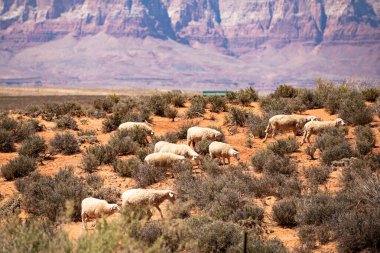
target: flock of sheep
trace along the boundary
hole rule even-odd
[[[213,140],[209,146],[209,152],[212,159],[217,158],[221,158],[224,165],[227,158],[227,164],[230,164],[230,158],[234,157],[239,161],[239,152],[230,145],[226,143],[216,141],[214,140],[222,134],[220,131],[211,128],[197,127],[190,127],[187,132],[187,144],[176,144],[163,141],[160,141],[155,144],[154,153],[147,155],[144,161],[148,164],[154,166],[163,166],[168,167],[179,161],[182,161],[188,158],[199,165],[200,159],[199,154],[192,149],[191,145],[195,148],[196,143],[203,140]],[[306,143],[306,139],[310,144],[310,135],[319,133],[328,127],[337,127],[345,125],[344,121],[339,118],[333,121],[319,121],[315,116],[293,115],[276,115],[269,119],[264,142],[267,140],[269,133],[273,139],[278,131],[292,131],[296,135],[298,130],[303,129],[303,135],[302,144]],[[174,192],[170,190],[140,189],[131,189],[126,191],[122,195],[122,207],[131,206],[155,206],[160,213],[162,219],[163,216],[159,205],[166,200],[174,201],[176,196]],[[90,197],[82,200],[82,220],[84,228],[86,228],[88,219],[95,218],[99,218],[103,215],[110,215],[121,210],[117,204],[110,204],[106,201]],[[154,133],[151,127],[144,123],[136,122],[127,122],[119,125],[119,130],[136,128],[137,127],[144,129],[146,136],[153,136]]]

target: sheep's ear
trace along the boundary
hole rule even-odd
[[[169,197],[173,198],[174,196],[175,195],[171,192],[169,192]]]

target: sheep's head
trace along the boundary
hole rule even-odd
[[[237,159],[237,161],[240,161],[239,152],[236,150],[231,148],[229,151],[229,154]]]
[[[169,191],[167,194],[168,200],[172,202],[174,202],[176,198],[176,194],[172,191]]]
[[[338,126],[344,126],[345,124],[346,123],[342,120],[344,119],[338,118],[335,120],[335,124],[338,128]]]
[[[119,212],[120,211],[120,207],[116,204],[110,204],[110,213],[112,214],[116,212]]]
[[[306,118],[307,122],[311,121],[315,121],[318,120],[317,117],[313,116],[309,116]]]

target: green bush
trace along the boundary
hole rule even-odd
[[[323,101],[321,101],[317,94],[318,93],[314,90],[304,89],[299,89],[298,92],[298,96],[297,96],[300,100],[306,107],[308,109],[315,109],[322,108],[323,106]]]
[[[134,170],[132,174],[132,178],[135,179],[140,187],[145,187],[151,185],[160,181],[164,179],[166,175],[166,169],[164,168],[150,166],[146,164],[139,164],[138,169]]]
[[[35,132],[39,132],[43,131],[46,127],[45,125],[41,124],[38,120],[34,119],[30,119],[28,122],[28,123]]]
[[[353,156],[353,152],[349,144],[345,141],[334,146],[332,146],[322,151],[320,157],[323,163],[329,165],[334,161],[339,160],[343,158],[348,158],[352,156]]]
[[[87,195],[87,191],[84,185],[79,178],[74,175],[72,167],[68,167],[64,169],[61,169],[54,177],[42,175],[38,173],[33,173],[30,177],[15,181],[17,190],[23,194],[23,206],[28,213],[38,216],[43,216],[54,222],[58,222],[61,216],[66,213],[73,221],[79,221],[81,218],[81,202]],[[70,211],[69,214],[65,212]]]
[[[96,132],[93,130],[82,130],[80,131],[79,131],[77,135],[78,135],[78,139],[80,143],[86,143],[93,144],[98,142],[98,140],[96,136]]]
[[[78,126],[76,122],[71,116],[66,115],[61,117],[60,117],[57,122],[57,128],[61,130],[70,129],[74,130],[78,130]]]
[[[22,142],[21,146],[17,152],[21,155],[30,157],[35,158],[39,157],[41,153],[43,153],[47,150],[47,146],[43,137],[41,137],[34,135],[35,136],[31,136]]]
[[[375,102],[376,100],[380,95],[380,89],[378,88],[373,87],[369,87],[361,90],[361,94],[364,98],[367,101],[371,102]]]
[[[115,105],[115,101],[111,98],[109,97],[105,97],[107,98],[102,98],[96,99],[93,103],[94,108],[100,111],[104,111],[108,113],[111,113],[114,105]]]
[[[227,123],[243,127],[246,124],[248,116],[248,113],[242,109],[241,109],[237,107],[231,107],[228,113],[227,119]]]
[[[116,158],[117,154],[112,146],[108,145],[93,145],[89,147],[86,153],[91,154],[94,156],[101,166],[102,163],[103,164],[112,164]]]
[[[341,143],[346,141],[345,138],[345,133],[342,129],[338,129],[334,127],[329,127],[331,128],[327,128],[321,133],[319,133],[316,139],[316,147],[322,151],[326,149],[337,145]]]
[[[138,170],[140,165],[141,165],[141,161],[139,159],[135,158],[131,158],[127,160],[123,160],[117,159],[113,164],[113,168],[116,173],[123,177],[132,177],[133,174]]]
[[[14,150],[14,139],[10,131],[5,130],[0,128],[0,152],[4,152],[6,153],[13,152]]]
[[[224,97],[218,96],[212,96],[208,99],[211,106],[210,109],[211,112],[215,112],[217,113],[221,112],[226,111],[227,107],[226,100]]]
[[[254,114],[249,114],[248,116],[247,123],[249,131],[250,131],[256,139],[256,137],[260,138],[264,138],[266,133],[265,132],[268,122],[269,118],[270,118],[268,114],[266,114],[262,117]]]
[[[164,97],[163,97],[159,95],[154,95],[148,98],[148,105],[151,110],[155,115],[160,116],[165,116],[165,111],[168,106],[167,101],[165,101]]]
[[[28,175],[36,169],[37,167],[34,159],[29,157],[23,156],[19,156],[9,161],[9,163],[2,166],[1,169],[1,173],[3,177],[7,180],[12,180],[16,178],[23,177]]]
[[[296,225],[295,216],[297,212],[297,208],[296,201],[294,198],[286,198],[276,202],[273,207],[273,218],[279,225],[284,226],[294,226]]]
[[[372,151],[373,147],[375,147],[375,142],[376,140],[374,135],[369,125],[365,126],[359,126],[355,128],[356,149],[360,155],[366,155]]]
[[[78,141],[77,140],[73,134],[69,133],[66,133],[62,134],[56,134],[50,142],[51,147],[53,152],[61,153],[67,155],[71,155],[76,153],[80,150]]]
[[[372,120],[372,113],[370,109],[365,104],[364,100],[361,95],[356,92],[351,92],[347,97],[347,98],[342,101],[339,111],[339,117],[349,124],[358,125],[364,125],[370,123]]]
[[[289,157],[284,156],[280,156],[272,151],[267,149],[265,149],[257,152],[252,156],[251,161],[252,164],[257,171],[272,174],[281,174],[290,175],[294,173],[296,168],[295,169],[295,164],[290,161]]]
[[[246,106],[250,104],[250,103],[258,100],[258,94],[256,90],[255,90],[251,87],[248,88],[240,90],[236,93],[236,98],[239,103],[244,106]]]
[[[305,169],[304,172],[305,177],[311,185],[316,185],[325,183],[329,177],[330,171],[329,167],[325,166],[312,166],[312,167]]]
[[[209,152],[209,145],[210,145],[212,141],[208,140],[202,140],[198,142],[197,142],[195,146],[195,149],[197,153],[203,155],[207,155]]]
[[[86,153],[82,155],[82,159],[81,163],[83,167],[83,168],[86,172],[91,173],[95,172],[95,171],[100,165],[100,163],[94,154],[93,154]]]
[[[109,147],[110,145],[118,155],[127,155],[136,153],[138,151],[139,145],[130,138],[125,131],[117,131],[110,139],[108,143]]]
[[[12,119],[7,116],[6,116],[2,118],[0,122],[0,129],[5,129],[3,130],[11,131],[16,130],[18,126],[18,122],[16,120]]]
[[[106,133],[111,132],[117,129],[122,122],[122,119],[120,113],[115,113],[112,115],[107,117],[102,123],[102,131]]]
[[[277,87],[273,95],[278,98],[280,97],[285,98],[295,98],[298,94],[297,90],[293,87],[289,85],[283,84]]]
[[[191,101],[191,105],[187,112],[186,113],[187,118],[191,118],[202,117],[205,112],[205,108],[207,103],[206,99],[202,96],[201,96],[195,95],[197,96],[192,97],[190,101]]]
[[[177,116],[178,118],[178,110],[176,108],[168,106],[167,108],[166,106],[164,113],[165,117],[172,119],[173,123],[175,119]]]
[[[190,120],[186,121],[179,126],[179,129],[177,135],[180,140],[186,139],[187,137],[187,132],[190,127],[197,126],[199,123],[195,121]]]
[[[291,136],[293,137],[289,137],[286,139],[282,139],[278,140],[275,142],[268,145],[268,149],[273,151],[274,153],[278,155],[283,156],[286,154],[289,154],[294,152],[297,151],[300,146],[295,137]]]

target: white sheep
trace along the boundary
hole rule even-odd
[[[139,128],[143,129],[146,133],[148,135],[152,137],[154,136],[154,133],[152,129],[148,124],[141,122],[126,122],[121,124],[120,124],[118,128],[120,131],[123,130],[131,130],[135,128]],[[148,140],[146,135],[146,141],[148,144]]]
[[[178,161],[184,161],[186,158],[184,156],[178,155],[171,153],[165,153],[161,152],[159,153],[153,153],[146,156],[144,160],[147,164],[152,166],[169,167],[173,165],[173,163],[174,163]]]
[[[267,127],[265,131],[266,134],[264,139],[263,142],[266,142],[267,138],[270,133],[272,133],[272,138],[274,138],[277,132],[277,130],[281,130],[292,131],[296,137],[297,133],[297,129],[298,130],[302,129],[304,125],[308,122],[317,120],[318,119],[314,116],[298,115],[276,115],[272,117],[269,120]]]
[[[83,199],[81,203],[81,216],[84,230],[85,229],[87,228],[87,223],[88,219],[93,218],[97,219],[102,217],[102,215],[106,215],[108,216],[120,210],[120,207],[116,204],[110,204],[105,200],[97,199],[92,197],[88,197],[88,198]]]
[[[306,142],[306,138],[309,144],[310,142],[310,138],[312,134],[317,134],[329,127],[336,127],[343,126],[345,125],[344,121],[340,118],[335,119],[337,120],[331,121],[313,121],[306,123],[303,130],[304,130],[303,139],[301,145],[302,145]]]
[[[240,160],[239,153],[238,151],[234,149],[231,145],[226,143],[214,141],[209,146],[209,152],[212,159],[217,158],[222,158],[223,165],[226,165],[225,160],[226,157],[228,161],[228,164],[230,164],[230,157],[235,157],[237,160],[238,161]]]
[[[197,165],[199,162],[199,154],[192,149],[192,148],[185,144],[176,144],[163,141],[160,141],[155,144],[154,152],[156,153],[161,152],[167,153],[171,153],[183,156],[187,158],[191,158],[191,160],[196,161]]]
[[[196,127],[192,127],[187,130],[187,142],[188,146],[191,146],[191,143],[195,149],[195,146],[196,142],[204,140],[214,140],[218,137],[222,135],[222,134],[220,131],[210,128],[199,127],[195,126]]]
[[[176,194],[173,191],[169,190],[144,189],[139,188],[140,189],[132,189],[125,191],[122,195],[122,207],[131,206],[155,206],[160,213],[162,219],[163,217],[161,210],[159,206],[163,201],[168,200],[174,203]]]

